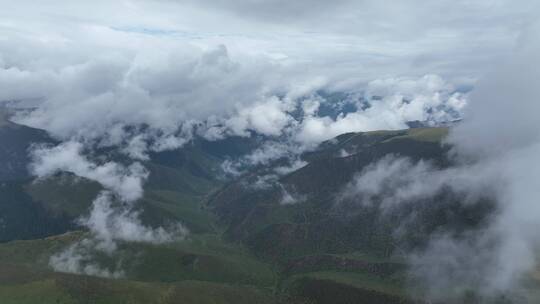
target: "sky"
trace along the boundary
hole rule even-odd
[[[226,46],[233,58],[243,58],[246,54],[268,57],[288,66],[302,66],[295,72],[324,76],[336,81],[368,81],[378,78],[435,74],[458,81],[478,77],[494,59],[508,52],[524,24],[532,19],[531,8],[536,1],[483,0],[477,1],[423,1],[413,0],[397,1],[351,0],[325,1],[243,0],[221,1],[107,1],[79,2],[53,0],[37,3],[30,1],[3,1],[0,26],[3,66],[8,67],[17,66],[25,69],[56,68],[87,60],[98,55],[134,55],[146,51],[155,51],[193,45],[205,49],[222,44]],[[37,49],[40,54],[39,59],[35,56]]]

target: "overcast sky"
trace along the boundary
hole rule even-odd
[[[255,54],[267,56],[285,64],[303,64],[302,72],[331,78],[336,81],[369,80],[386,77],[422,75],[432,73],[451,78],[466,78],[477,77],[499,56],[506,54],[512,47],[522,27],[533,17],[531,8],[537,1],[483,0],[445,0],[431,1],[409,0],[398,1],[362,0],[312,1],[252,0],[102,1],[24,1],[3,1],[0,13],[0,61],[4,67],[16,66],[31,69],[45,66],[56,67],[111,51],[136,53],[142,49],[171,48],[185,43],[205,48],[221,44],[225,45],[233,57]]]

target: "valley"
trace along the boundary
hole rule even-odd
[[[77,273],[57,272],[51,266],[51,257],[92,237],[90,232],[77,224],[76,220],[87,215],[94,199],[102,190],[101,184],[65,172],[43,179],[34,180],[14,174],[12,178],[4,178],[1,185],[0,205],[3,209],[0,250],[0,297],[5,304],[48,303],[268,303],[319,304],[354,303],[360,298],[366,303],[421,303],[422,289],[416,290],[409,271],[408,251],[422,246],[437,229],[478,229],[492,208],[489,201],[468,206],[457,204],[461,194],[444,189],[434,194],[439,203],[434,204],[432,196],[415,200],[413,209],[407,205],[385,213],[376,205],[359,205],[349,198],[338,198],[345,186],[377,162],[400,157],[418,161],[429,161],[435,168],[449,168],[454,161],[447,157],[450,147],[444,144],[447,128],[418,128],[406,130],[343,134],[300,156],[305,165],[282,172],[289,160],[282,158],[251,168],[234,178],[219,175],[221,162],[253,151],[257,140],[231,139],[232,143],[193,142],[178,150],[154,154],[144,165],[150,173],[144,187],[144,195],[135,205],[143,224],[154,228],[179,221],[189,232],[185,238],[164,244],[119,241],[112,252],[91,251],[80,257]],[[28,129],[29,141],[42,132]],[[395,236],[397,228],[406,229],[399,237]],[[382,204],[384,197],[375,197],[376,204]],[[408,221],[412,213],[416,219],[413,223]],[[55,142],[44,136],[44,142]],[[292,200],[284,202],[285,195]]]
[[[281,187],[271,186],[265,189],[254,189],[243,187],[246,182],[281,164],[283,160],[256,169],[231,182],[215,177],[223,154],[193,145],[177,151],[154,155],[151,162],[144,164],[150,171],[143,198],[137,202],[143,222],[148,225],[158,226],[168,221],[180,221],[190,232],[186,239],[163,245],[122,242],[112,255],[98,254],[92,258],[103,266],[120,264],[124,275],[118,279],[54,272],[49,265],[50,257],[85,237],[89,233],[79,229],[73,220],[88,213],[93,199],[101,189],[100,185],[65,172],[43,180],[15,179],[2,182],[1,206],[5,209],[2,233],[3,241],[0,245],[1,279],[0,296],[6,304],[33,303],[39,299],[40,303],[302,303],[329,303],[325,295],[309,292],[322,284],[326,287],[347,290],[343,299],[332,298],[333,303],[348,303],[347,294],[361,294],[373,299],[374,303],[383,299],[389,303],[405,303],[409,297],[405,291],[404,263],[391,254],[391,242],[385,243],[385,235],[362,231],[336,219],[337,213],[328,204],[328,194],[336,190],[336,186],[373,159],[375,153],[393,153],[407,140],[421,147],[413,149],[417,153],[438,153],[438,140],[445,134],[445,129],[421,130],[344,135],[303,156],[309,165],[280,177],[281,184],[314,195],[303,203],[284,205],[280,203]],[[324,189],[317,184],[336,180],[334,189]],[[345,157],[337,156],[344,148],[352,155]],[[327,172],[323,175],[312,175],[314,171]]]

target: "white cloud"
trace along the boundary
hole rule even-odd
[[[301,123],[295,139],[304,143],[318,143],[344,133],[351,132],[404,129],[408,127],[406,122],[419,121],[436,124],[453,120],[459,118],[462,111],[466,104],[466,95],[454,91],[453,86],[446,82],[441,77],[434,75],[427,75],[417,79],[410,78],[374,80],[368,84],[365,94],[365,99],[369,104],[367,108],[363,109],[360,103],[356,112],[341,114],[336,119],[326,116],[307,115]]]
[[[31,166],[31,170],[34,175],[40,178],[47,177],[59,172],[70,172],[78,176],[86,178],[98,182],[105,187],[113,191],[126,201],[133,201],[142,197],[143,191],[143,182],[147,178],[148,174],[145,168],[140,164],[136,162],[127,167],[120,165],[117,163],[109,161],[99,165],[92,162],[83,155],[83,145],[76,142],[67,142],[51,148],[45,147],[39,147],[31,151],[33,160]]]
[[[291,122],[290,112],[291,101],[307,96],[322,88],[357,90],[373,79],[400,79],[401,75],[439,74],[460,86],[464,79],[474,79],[496,58],[507,51],[530,12],[534,1],[526,1],[516,5],[510,1],[444,1],[420,6],[417,0],[409,0],[389,5],[374,1],[342,1],[329,5],[323,1],[286,3],[282,1],[141,1],[74,3],[56,0],[46,5],[22,1],[4,4],[0,27],[0,47],[2,51],[0,71],[0,100],[32,100],[41,107],[30,116],[19,118],[20,122],[45,129],[62,139],[94,139],[105,145],[123,145],[128,156],[145,159],[144,147],[149,150],[179,147],[189,139],[194,123],[218,117],[206,134],[210,139],[223,136],[222,132],[245,135],[248,129],[272,136],[280,135]],[[327,138],[343,131],[404,127],[401,120],[412,118],[425,118],[424,106],[435,102],[436,97],[423,94],[427,100],[414,100],[406,107],[397,107],[400,117],[373,109],[359,115],[345,116],[334,122],[314,116],[307,119],[300,139]],[[149,135],[144,141],[125,128],[144,125]],[[450,95],[445,101],[453,108],[461,108],[462,98]],[[424,81],[428,86],[441,84],[432,76]],[[425,89],[411,83],[409,91]],[[156,141],[156,146],[148,146],[149,141]],[[402,90],[408,83],[400,80]]]
[[[352,200],[364,206],[376,206],[384,211],[394,210],[406,204],[413,204],[424,199],[433,198],[444,190],[449,190],[461,195],[463,204],[476,203],[479,198],[495,198],[498,193],[494,192],[495,186],[502,182],[500,169],[492,164],[486,164],[441,169],[436,167],[428,161],[421,160],[416,162],[408,158],[389,155],[369,165],[352,180],[342,191],[339,195],[339,200]]]
[[[187,229],[180,224],[176,224],[175,226],[168,229],[161,227],[153,228],[143,225],[139,218],[139,213],[132,210],[131,206],[118,207],[114,207],[111,193],[103,192],[94,200],[92,208],[88,217],[81,218],[78,222],[89,229],[97,240],[99,240],[98,247],[103,250],[109,252],[115,250],[115,241],[141,242],[158,244],[170,242],[183,239],[188,233]]]
[[[119,242],[140,242],[156,244],[167,243],[185,239],[189,233],[187,229],[179,223],[166,227],[153,228],[144,225],[139,218],[139,212],[133,210],[133,206],[129,205],[120,206],[113,206],[113,195],[109,192],[105,191],[100,193],[94,201],[89,215],[78,219],[79,224],[86,227],[90,230],[90,235],[70,245],[66,248],[50,257],[49,264],[55,271],[109,278],[125,278],[125,272],[122,268],[122,258],[115,255]],[[106,267],[100,266],[98,257],[101,253],[117,260],[116,265]]]
[[[234,135],[246,135],[247,130],[252,130],[262,135],[275,136],[280,136],[284,129],[293,119],[288,113],[294,109],[286,102],[275,97],[274,97],[262,102],[256,103],[246,108],[239,109],[238,114],[229,119],[225,122],[225,126],[229,128]]]
[[[497,237],[500,241],[497,248],[491,252],[493,260],[490,268],[497,273],[482,273],[487,279],[486,290],[507,290],[517,286],[519,281],[536,264],[535,253],[540,247],[540,240],[535,232],[540,228],[537,220],[540,215],[536,202],[540,196],[540,191],[535,181],[540,180],[540,127],[537,117],[533,114],[540,109],[540,101],[538,91],[540,84],[539,64],[540,44],[539,35],[540,25],[537,21],[524,31],[515,53],[506,62],[502,62],[491,75],[482,81],[472,97],[471,104],[463,123],[454,128],[450,135],[450,142],[455,145],[457,154],[466,159],[475,161],[481,166],[492,166],[498,169],[498,174],[504,181],[498,191],[499,213],[491,224],[489,233],[486,237]]]
[[[289,165],[285,166],[281,166],[274,168],[274,171],[281,176],[282,176],[300,169],[308,164],[309,163],[300,159],[295,159],[291,161]]]
[[[416,164],[404,159],[386,159],[367,168],[347,189],[345,196],[367,203],[381,199],[384,205],[394,207],[401,203],[413,203],[418,198],[434,196],[442,186],[469,195],[462,203],[475,203],[479,197],[490,198],[496,205],[496,209],[482,229],[466,231],[457,236],[450,231],[442,231],[432,236],[428,247],[411,255],[412,273],[423,285],[428,297],[432,301],[462,300],[463,292],[472,290],[488,301],[499,295],[525,292],[521,283],[537,264],[536,253],[540,248],[540,240],[538,236],[540,211],[537,204],[540,192],[537,182],[540,178],[540,126],[537,118],[540,102],[538,91],[540,84],[539,66],[540,42],[538,38],[540,28],[537,22],[525,31],[513,55],[505,62],[501,62],[497,69],[481,82],[472,96],[464,121],[451,130],[449,141],[455,148],[455,160],[459,162],[458,167],[447,169],[436,169],[422,162]]]
[[[54,271],[61,272],[109,278],[114,278],[116,279],[125,277],[125,273],[121,268],[121,264],[115,265],[114,269],[109,269],[101,266],[94,261],[96,259],[91,255],[95,245],[95,242],[89,239],[84,239],[80,242],[74,243],[64,250],[51,256],[49,262],[49,266],[51,266]]]
[[[82,144],[75,142],[66,142],[54,147],[38,147],[32,151],[33,162],[31,167],[32,173],[40,178],[45,178],[60,172],[70,172],[78,176],[99,182],[104,187],[110,191],[102,191],[93,202],[89,215],[78,219],[79,224],[89,229],[91,236],[76,243],[51,257],[50,264],[57,271],[118,278],[124,275],[121,269],[111,271],[101,268],[93,262],[93,252],[101,251],[111,255],[116,249],[118,241],[155,243],[156,244],[165,243],[183,239],[188,233],[187,229],[178,223],[168,227],[160,227],[154,228],[146,226],[140,221],[140,213],[134,210],[134,202],[143,196],[143,184],[148,175],[147,170],[138,162],[134,163],[127,167],[110,161],[99,164],[93,162],[83,155],[84,149]],[[114,197],[121,198],[115,204]]]
[[[278,186],[281,191],[281,195],[280,204],[283,205],[289,205],[298,204],[306,201],[307,200],[307,196],[306,195],[302,195],[293,190],[287,190],[287,188],[281,184],[278,183]]]

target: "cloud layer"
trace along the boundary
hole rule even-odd
[[[99,165],[89,160],[83,153],[83,145],[79,142],[66,142],[54,147],[36,147],[31,151],[32,161],[30,169],[32,174],[39,178],[46,178],[60,172],[69,172],[81,177],[98,182],[104,187],[113,191],[125,201],[132,202],[142,197],[143,193],[143,182],[149,176],[146,170],[140,163],[136,162],[127,167],[111,161],[107,161]]]
[[[409,255],[412,266],[412,277],[424,287],[423,294],[433,301],[463,301],[463,296],[472,291],[481,299],[489,301],[505,294],[506,296],[527,295],[523,290],[527,275],[537,267],[537,253],[540,248],[540,239],[538,235],[540,211],[538,207],[540,171],[540,124],[535,114],[539,111],[540,49],[538,24],[534,24],[523,33],[514,55],[503,62],[486,78],[481,81],[471,97],[470,106],[465,112],[464,121],[452,129],[448,140],[454,147],[453,155],[457,164],[454,168],[435,168],[428,163],[422,161],[415,163],[403,158],[388,157],[366,168],[346,187],[342,196],[366,205],[378,204],[384,211],[393,210],[405,204],[413,204],[425,198],[432,198],[432,204],[444,203],[434,198],[443,189],[462,194],[461,205],[478,204],[485,198],[497,205],[484,227],[459,233],[443,229],[431,236],[428,246]],[[526,301],[518,297],[517,302]]]
[[[106,146],[123,146],[126,154],[134,158],[145,159],[148,151],[178,148],[190,139],[195,128],[209,139],[229,135],[246,135],[248,130],[271,136],[283,135],[285,129],[299,124],[297,138],[304,142],[318,142],[343,132],[404,127],[408,119],[441,121],[448,112],[438,110],[442,107],[462,109],[462,98],[452,94],[469,87],[491,61],[508,52],[523,23],[527,21],[533,1],[525,1],[516,6],[510,1],[457,1],[440,1],[435,4],[421,5],[417,0],[409,0],[389,5],[375,1],[340,1],[331,5],[321,1],[286,3],[280,0],[266,1],[141,1],[73,3],[57,0],[46,6],[23,1],[13,4],[6,3],[0,26],[2,55],[0,59],[0,101],[21,100],[40,107],[30,115],[19,118],[19,122],[46,129],[59,138],[94,141]],[[298,99],[310,98],[321,89],[350,92],[369,90],[385,98],[360,113],[344,113],[341,117],[330,119],[323,115],[307,115],[303,120],[290,113],[301,107]],[[410,104],[403,104],[396,94],[406,94]]]

